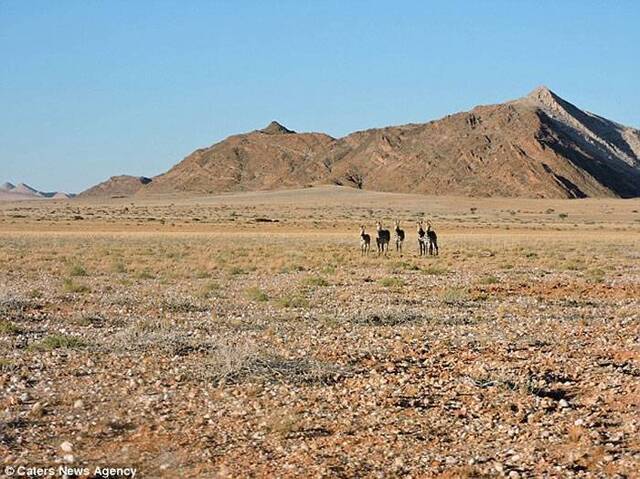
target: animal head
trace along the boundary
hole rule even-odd
[[[382,225],[380,221],[377,221],[376,223],[376,227],[378,231],[382,229]]]
[[[361,233],[365,233],[365,225],[361,225],[360,228]]]

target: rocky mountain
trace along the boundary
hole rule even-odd
[[[329,183],[380,191],[409,192],[443,195],[567,198],[594,197],[640,197],[640,131],[619,124],[578,108],[544,87],[539,87],[523,98],[501,104],[481,106],[431,122],[365,130],[337,139],[321,133],[295,133],[274,121],[264,129],[230,137],[209,147],[197,150],[168,171],[136,189],[134,193],[140,195],[171,192],[200,194],[290,187]],[[118,181],[102,183],[102,192],[109,195],[118,188]]]
[[[4,182],[0,187],[0,200],[14,201],[19,200],[48,199],[66,199],[71,198],[75,195],[61,192],[42,192],[24,183],[20,183],[16,185],[9,182]]]
[[[138,177],[126,175],[121,175],[119,176],[114,176],[105,181],[86,190],[79,194],[78,197],[102,197],[106,196],[115,197],[130,196],[136,193],[144,186],[149,184],[152,180],[146,177]]]

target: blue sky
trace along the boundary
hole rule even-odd
[[[25,181],[40,189],[77,192],[114,174],[154,175],[165,171],[196,148],[210,145],[231,134],[265,127],[273,118],[296,131],[321,131],[337,136],[372,127],[430,120],[480,104],[494,103],[521,96],[543,83],[571,102],[622,123],[640,127],[640,2],[634,1],[369,1],[116,1],[56,1],[0,0],[0,181]]]

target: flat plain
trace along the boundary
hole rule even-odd
[[[54,464],[135,466],[140,477],[533,477],[637,477],[640,456],[640,200],[543,200],[437,197],[367,192],[337,187],[318,187],[298,190],[231,194],[193,198],[171,196],[133,199],[0,202],[0,456],[5,464],[50,465]],[[359,226],[363,223],[374,238],[376,219],[390,229],[397,217],[407,235],[402,256],[392,245],[387,256],[359,254]],[[418,257],[415,221],[430,218],[439,236],[439,256]]]

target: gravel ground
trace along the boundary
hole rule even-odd
[[[503,230],[501,239],[464,232],[443,236],[440,257],[419,258],[408,243],[404,256],[360,257],[357,235],[325,224],[317,234],[237,235],[218,230],[207,235],[86,231],[67,233],[0,231],[0,456],[4,466],[89,467],[93,478],[95,466],[135,467],[139,477],[636,477],[640,466],[640,250],[637,233],[608,235],[593,229],[573,238],[570,228],[545,236],[515,238]]]

